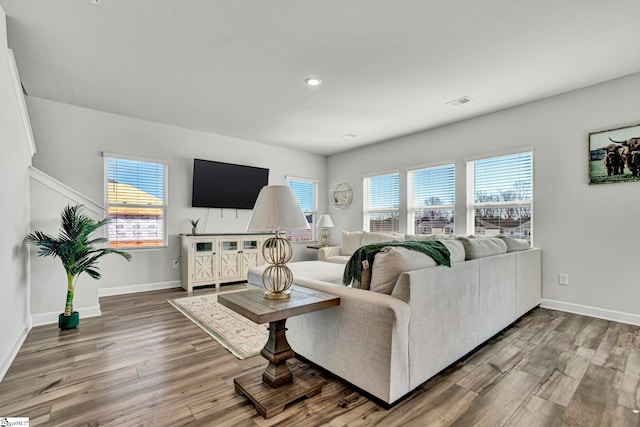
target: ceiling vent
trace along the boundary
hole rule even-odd
[[[455,107],[468,103],[472,101],[472,99],[467,96],[465,96],[445,103],[451,107]]]

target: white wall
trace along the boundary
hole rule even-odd
[[[0,195],[4,202],[0,214],[0,223],[4,227],[0,241],[0,300],[2,304],[0,315],[0,378],[1,381],[30,329],[29,305],[28,251],[22,241],[28,231],[29,221],[29,188],[28,167],[31,161],[31,146],[23,122],[19,101],[10,69],[12,59],[6,43],[6,22],[4,12],[0,6]]]
[[[119,256],[104,257],[99,264],[104,277],[99,282],[101,294],[117,293],[127,291],[179,286],[179,269],[172,268],[172,261],[179,256],[179,233],[190,233],[191,228],[186,218],[200,217],[199,233],[225,233],[244,232],[250,215],[250,210],[231,210],[190,208],[193,159],[198,158],[270,168],[269,183],[283,184],[285,175],[316,179],[320,181],[319,192],[326,195],[326,157],[217,135],[170,126],[78,107],[42,99],[28,97],[28,104],[34,135],[38,145],[38,152],[33,160],[34,166],[90,199],[103,205],[104,201],[103,151],[156,159],[168,162],[169,179],[167,220],[169,248],[131,251],[133,258],[129,264]],[[294,250],[296,259],[310,258],[317,254],[297,244]],[[327,197],[320,197],[320,212],[324,212]],[[58,219],[58,211],[53,209],[44,216]],[[37,304],[40,310],[47,310],[42,304],[34,300],[33,308]]]
[[[640,123],[640,105],[637,99],[640,92],[640,73],[572,92],[361,149],[328,157],[328,186],[338,181],[347,181],[354,189],[354,203],[344,211],[330,209],[337,230],[362,230],[362,175],[455,159],[457,168],[456,191],[457,206],[463,207],[465,200],[465,157],[529,146],[534,148],[534,244],[543,249],[543,300],[547,306],[640,324],[640,290],[637,264],[638,254],[637,243],[640,239],[640,182],[590,186],[588,178],[588,133]],[[456,211],[456,232],[465,233],[465,213],[463,208]],[[570,286],[558,286],[559,272],[570,274]],[[332,235],[333,242],[339,242],[339,233],[335,230]]]
[[[104,218],[105,212],[101,205],[98,205],[36,169],[32,169],[30,175],[30,195],[31,217],[30,224],[31,230],[38,230],[54,236],[58,235],[60,227],[60,213],[65,206],[79,204],[84,206],[83,213],[96,220]],[[35,296],[31,300],[30,308],[33,326],[56,323],[59,314],[63,312],[66,300],[67,284],[67,279],[65,271],[59,258],[41,257],[36,257],[36,248],[33,248],[30,263],[30,284],[31,294]],[[82,318],[101,315],[98,291],[98,282],[85,274],[78,277],[74,295],[74,310],[80,312]],[[105,229],[96,232],[95,237],[104,237]]]

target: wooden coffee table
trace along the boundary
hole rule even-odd
[[[339,297],[304,287],[294,286],[289,299],[268,299],[264,297],[264,288],[218,295],[218,302],[258,324],[269,323],[269,339],[260,354],[270,362],[262,374],[248,374],[234,379],[236,391],[250,399],[260,414],[267,418],[282,412],[287,404],[304,397],[310,397],[320,393],[324,380],[303,371],[296,372],[295,381],[286,361],[295,355],[287,340],[285,323],[287,318],[337,306],[341,303]]]

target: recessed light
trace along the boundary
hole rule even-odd
[[[357,137],[358,135],[352,132],[346,134],[341,136],[341,138],[348,139],[352,139]]]
[[[320,78],[314,76],[310,76],[305,79],[305,83],[309,86],[314,87],[321,85],[322,81]]]

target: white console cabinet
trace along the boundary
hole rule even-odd
[[[182,288],[188,291],[192,291],[194,287],[215,284],[218,290],[222,283],[246,280],[249,268],[264,264],[261,249],[264,240],[272,236],[268,234],[207,234],[205,235],[181,235],[181,282]]]

